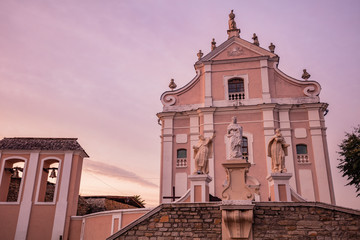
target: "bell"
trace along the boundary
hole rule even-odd
[[[52,168],[51,175],[50,173],[50,178],[56,178],[56,175],[55,168]]]
[[[19,178],[19,171],[16,167],[15,169],[14,167],[13,172],[11,177],[14,178]]]

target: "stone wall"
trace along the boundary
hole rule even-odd
[[[305,239],[327,240],[346,239],[350,240],[360,239],[360,211],[335,206],[327,204],[310,202],[293,202],[289,203],[281,202],[257,202],[254,208],[253,240],[268,240],[276,239],[280,240],[291,239],[307,240]],[[163,204],[158,207],[107,239],[115,239],[119,240],[126,239],[130,240],[135,239],[151,240],[170,239],[221,239],[221,212],[220,208],[221,202],[219,203],[191,203]]]
[[[290,239],[301,240],[311,239],[322,240],[349,239],[360,239],[360,211],[357,211],[320,203],[278,203],[271,202],[267,203],[257,203],[254,209],[254,225],[253,223],[254,240]]]
[[[183,204],[162,204],[157,208],[140,218],[138,225],[135,221],[133,224],[128,225],[129,231],[124,231],[126,228],[123,229],[123,234],[118,233],[119,237],[113,238],[120,240],[124,239],[133,240],[145,240],[185,239],[221,239],[221,214],[219,204],[208,203],[200,204],[193,203],[191,204]]]

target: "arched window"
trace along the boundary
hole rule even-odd
[[[177,152],[177,166],[178,168],[187,167],[187,150],[185,149],[178,149]]]
[[[10,159],[5,161],[0,188],[0,201],[3,202],[16,202],[19,200],[19,196],[20,194],[22,181],[24,174],[23,175],[24,171],[25,162],[24,160],[16,159]]]
[[[59,161],[55,159],[49,159],[43,161],[42,172],[40,180],[38,196],[38,202],[54,202],[56,195],[56,188],[59,170]]]
[[[245,99],[244,82],[244,80],[240,78],[236,78],[228,80],[228,88],[229,100],[236,100]]]
[[[309,163],[308,153],[307,146],[308,145],[302,144],[297,144],[296,147],[297,158],[297,162],[300,164],[304,164]]]

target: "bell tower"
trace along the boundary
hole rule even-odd
[[[80,181],[83,159],[88,156],[78,142],[76,138],[4,138],[0,143],[0,226],[1,224],[0,233],[3,239],[68,239],[70,220],[70,216],[76,215]]]

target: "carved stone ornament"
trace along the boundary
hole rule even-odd
[[[253,43],[254,45],[259,46],[259,41],[257,36],[256,33],[254,33],[252,38],[254,42]]]
[[[243,47],[235,46],[232,48],[228,51],[227,50],[227,55],[230,56],[239,56],[244,54],[244,50],[241,48]]]
[[[216,47],[216,43],[214,38],[213,37],[211,44],[211,50],[213,51]]]
[[[275,46],[272,42],[269,47],[269,50],[272,52],[270,53],[274,53],[275,47]]]
[[[169,86],[169,88],[173,91],[177,86],[174,81],[174,79],[171,79]]]
[[[202,58],[203,54],[201,50],[199,50],[199,52],[197,54],[198,60],[200,60]]]
[[[237,123],[237,119],[234,115],[234,117],[232,117],[232,123],[229,124],[227,128],[227,136],[229,139],[230,143],[229,147],[230,157],[232,159],[237,158],[241,158],[242,156],[242,131],[243,133],[242,127],[238,124]]]
[[[202,134],[201,136],[200,134],[198,143],[194,146],[193,145],[194,152],[195,170],[196,170],[194,174],[208,174],[209,172],[209,168],[208,164],[209,158],[212,154],[212,140],[214,136],[214,135],[209,138],[205,138]]]
[[[273,173],[281,172],[279,173],[287,172],[287,170],[285,167],[285,158],[288,154],[288,153],[287,149],[290,145],[286,143],[284,138],[281,133],[280,129],[276,129],[275,134],[270,140],[268,144],[268,156],[271,157],[271,168]]]
[[[223,200],[254,200],[254,192],[247,186],[246,181],[246,177],[249,170],[251,164],[242,159],[239,160],[228,160],[222,164],[225,169],[226,175],[226,183],[223,190],[222,194]]]
[[[306,71],[308,70],[304,69],[303,70],[302,78],[305,80],[307,80],[312,76]]]

